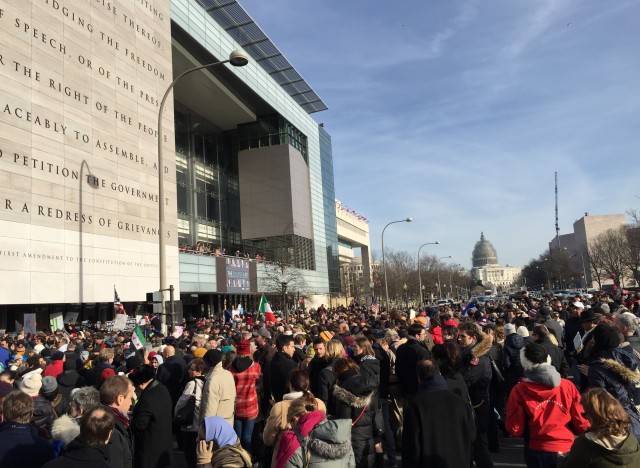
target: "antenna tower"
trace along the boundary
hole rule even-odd
[[[557,171],[553,174],[555,174],[555,225],[556,235],[557,247],[559,251],[561,249],[559,235],[559,231],[558,208],[558,180]]]

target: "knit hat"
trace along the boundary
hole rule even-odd
[[[241,340],[236,347],[238,356],[239,355],[250,355],[251,353],[251,346],[249,341],[247,340]]]
[[[427,322],[426,318],[424,317],[417,317],[414,319],[414,323],[418,323],[423,326],[426,326]]]
[[[135,354],[131,356],[126,360],[126,366],[127,372],[130,372],[136,368],[142,365],[143,365],[143,359],[137,354]]]
[[[536,343],[531,342],[524,347],[520,349],[520,356],[522,365],[525,371],[531,369],[534,365],[543,364],[551,364],[551,359],[544,347]]]
[[[42,379],[41,384],[41,388],[40,392],[43,394],[49,394],[54,393],[57,389],[57,382],[55,378],[51,376],[47,376],[43,378]]]
[[[129,378],[135,386],[151,381],[154,377],[155,373],[155,369],[149,365],[142,365],[137,367],[129,374]]]
[[[209,349],[205,354],[203,358],[204,362],[208,365],[213,368],[214,367],[222,360],[223,355],[221,351],[216,349]]]
[[[529,333],[528,329],[524,326],[518,326],[516,330],[517,334],[523,337],[529,337]]]
[[[504,331],[505,335],[509,335],[515,333],[516,333],[516,328],[514,324],[510,323],[506,323],[504,326]]]
[[[331,340],[333,337],[333,333],[327,330],[324,331],[320,333],[320,338],[327,342]]]
[[[64,353],[60,351],[57,351],[51,355],[51,361],[63,360],[64,358]]]
[[[200,358],[200,359],[204,358],[205,355],[207,351],[207,349],[200,347],[201,348],[196,348],[193,352],[194,359],[195,358]]]
[[[19,389],[30,396],[34,397],[38,395],[40,390],[42,386],[42,369],[38,368],[24,375],[19,385]]]
[[[109,378],[116,375],[114,369],[110,368],[106,368],[101,372],[100,377],[100,382],[102,383]]]
[[[539,311],[539,316],[542,317],[549,317],[551,313],[551,308],[547,306],[543,306]]]

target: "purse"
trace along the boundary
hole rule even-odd
[[[192,425],[195,413],[196,399],[196,390],[198,385],[197,380],[194,380],[194,385],[193,392],[190,396],[186,404],[177,411],[174,417],[174,423],[182,425]]]

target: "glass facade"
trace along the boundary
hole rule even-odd
[[[326,243],[327,263],[329,279],[329,293],[340,293],[340,278],[339,265],[338,242],[336,219],[334,178],[333,167],[331,138],[321,125],[319,126],[320,148],[320,152],[322,175],[323,199]]]
[[[239,125],[238,129],[239,133],[239,145],[241,150],[277,145],[288,144],[298,150],[302,155],[308,165],[307,137],[298,129],[280,115],[271,115],[269,116],[259,117],[258,121]]]

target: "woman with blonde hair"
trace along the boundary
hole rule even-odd
[[[640,466],[640,447],[636,438],[631,432],[631,421],[629,416],[622,406],[612,395],[602,388],[595,387],[588,390],[582,395],[581,402],[591,426],[587,432],[577,438],[567,456],[563,459],[559,459],[558,466],[562,468],[604,468],[626,466]]]
[[[331,339],[326,345],[326,352],[327,364],[325,368],[321,370],[318,377],[317,394],[316,396],[323,401],[326,406],[328,414],[332,415],[334,414],[335,406],[333,395],[333,389],[335,382],[335,377],[333,373],[333,367],[336,361],[345,357],[345,351],[341,342],[335,339]]]

